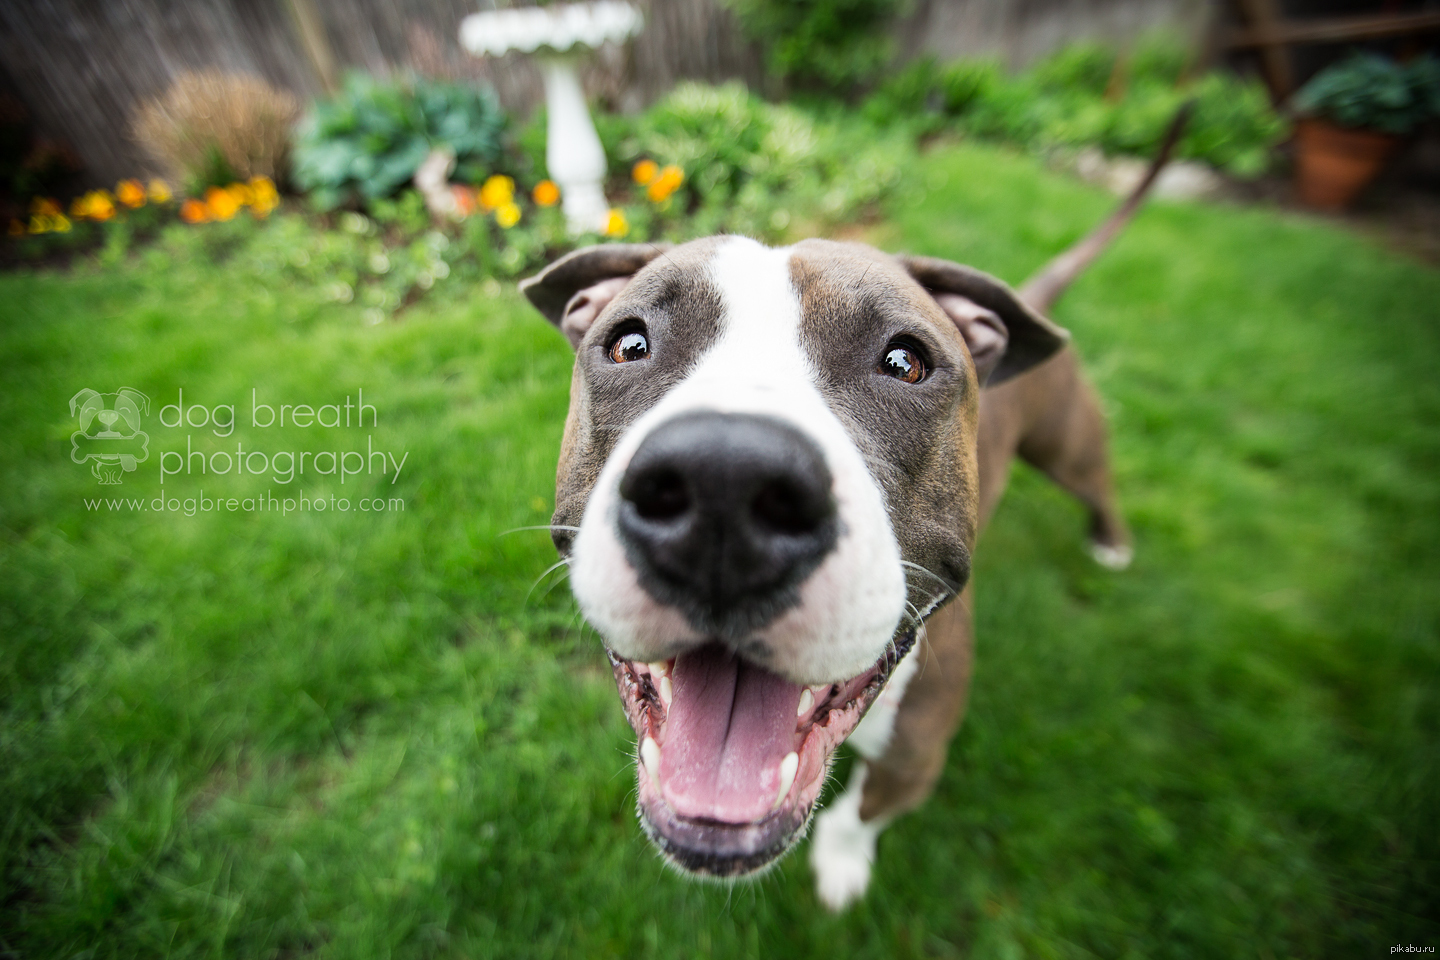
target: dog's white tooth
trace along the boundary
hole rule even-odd
[[[668,709],[672,701],[673,692],[672,681],[668,676],[662,676],[659,681],[658,688],[659,695],[663,705]]]
[[[653,785],[657,792],[660,791],[660,784],[659,775],[661,756],[661,749],[658,743],[651,737],[647,736],[642,740],[640,750],[642,762]]]
[[[803,716],[813,707],[815,700],[814,695],[807,686],[802,692],[797,709],[797,717]]]
[[[798,769],[799,758],[797,753],[792,751],[784,757],[780,766],[780,786],[775,800],[772,806],[772,810],[781,806],[793,785]]]
[[[664,661],[648,663],[647,665],[652,675],[656,677],[663,677],[668,676],[668,663]]]

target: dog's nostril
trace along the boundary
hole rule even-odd
[[[814,531],[830,514],[828,498],[823,491],[810,491],[783,479],[775,479],[763,485],[751,501],[750,508],[752,517],[762,525],[780,533],[791,534],[802,534]]]
[[[683,477],[676,471],[667,468],[642,472],[635,476],[627,474],[621,486],[621,495],[633,504],[638,515],[647,520],[671,520],[685,513],[691,507],[691,496]]]

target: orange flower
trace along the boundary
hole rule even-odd
[[[156,203],[168,203],[172,198],[172,193],[167,183],[163,179],[156,178],[150,180],[148,186],[148,193],[150,201]]]
[[[605,236],[614,237],[623,237],[629,232],[628,222],[623,212],[619,209],[611,208],[609,212],[602,232]]]
[[[130,208],[137,208],[143,206],[146,202],[146,189],[138,180],[128,179],[118,182],[115,194],[121,203]]]
[[[650,159],[643,159],[635,164],[632,169],[632,177],[635,183],[642,185],[646,185],[652,182],[660,172],[659,164]]]
[[[183,201],[180,211],[180,217],[187,223],[194,224],[208,222],[211,218],[211,213],[205,202],[192,198]]]
[[[451,186],[451,192],[455,202],[455,209],[458,216],[462,219],[469,217],[477,211],[477,202],[476,193],[472,188],[460,185]]]
[[[532,193],[532,197],[537,205],[544,207],[551,207],[560,200],[560,191],[558,187],[552,180],[546,179],[537,184]]]
[[[240,204],[234,195],[228,190],[216,187],[210,187],[205,194],[205,203],[211,220],[226,221],[233,218],[240,208]]]
[[[673,165],[666,165],[649,184],[647,191],[647,196],[652,202],[660,203],[669,198],[684,181],[684,174],[680,167]]]
[[[514,191],[514,180],[507,176],[497,174],[490,177],[485,181],[480,190],[479,195],[481,207],[487,213],[513,201]]]

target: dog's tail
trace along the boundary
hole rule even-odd
[[[1194,109],[1194,101],[1189,101],[1179,109],[1170,124],[1159,150],[1142,180],[1115,212],[1088,235],[1052,260],[1023,284],[1018,292],[1020,298],[1038,312],[1045,314],[1071,284],[1126,226],[1136,213],[1170,157]]]

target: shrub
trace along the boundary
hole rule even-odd
[[[808,219],[818,224],[846,219],[885,194],[898,181],[900,167],[914,148],[904,135],[881,136],[875,128],[854,118],[825,120],[792,106],[767,103],[750,95],[742,84],[733,82],[717,87],[684,83],[634,122],[633,127],[606,150],[628,172],[632,164],[645,159],[679,168],[684,177],[657,202],[638,202],[626,208],[637,239],[660,235],[677,238],[716,232],[738,232],[769,239],[781,237],[793,221]]]
[[[1409,133],[1415,126],[1440,114],[1440,62],[1428,54],[1406,66],[1376,55],[1357,53],[1348,59],[1326,68],[1309,81],[1295,97],[1295,106],[1299,111],[1324,117],[1341,126],[1371,128],[1397,135]]]
[[[419,79],[379,80],[357,73],[347,77],[343,91],[330,101],[318,103],[299,128],[294,157],[294,180],[321,209],[331,209],[357,198],[367,201],[390,196],[408,182],[433,148],[449,148],[458,159],[453,179],[463,183],[477,183],[500,162],[506,118],[492,92],[484,89]]]
[[[863,112],[875,123],[882,125],[921,118],[920,131],[933,130],[950,121],[971,135],[1014,142],[1040,150],[1096,144],[1108,153],[1151,154],[1157,149],[1171,119],[1187,98],[1196,100],[1196,109],[1177,154],[1207,162],[1238,176],[1253,176],[1265,171],[1271,148],[1283,137],[1286,127],[1270,106],[1265,90],[1257,83],[1222,73],[1211,73],[1193,82],[1182,82],[1186,56],[1184,46],[1161,36],[1143,41],[1128,62],[1117,65],[1116,54],[1089,43],[1069,47],[1018,75],[1008,76],[991,60],[966,60],[939,67],[920,60],[885,83],[864,103]]]
[[[890,60],[893,46],[888,27],[901,6],[900,0],[728,0],[744,32],[765,51],[767,67],[775,77],[799,88],[848,94],[870,82]]]
[[[284,175],[291,126],[300,109],[296,98],[252,76],[209,71],[182,74],[164,95],[144,103],[137,112],[132,125],[133,134],[177,180],[193,192],[255,177],[279,179]]]

